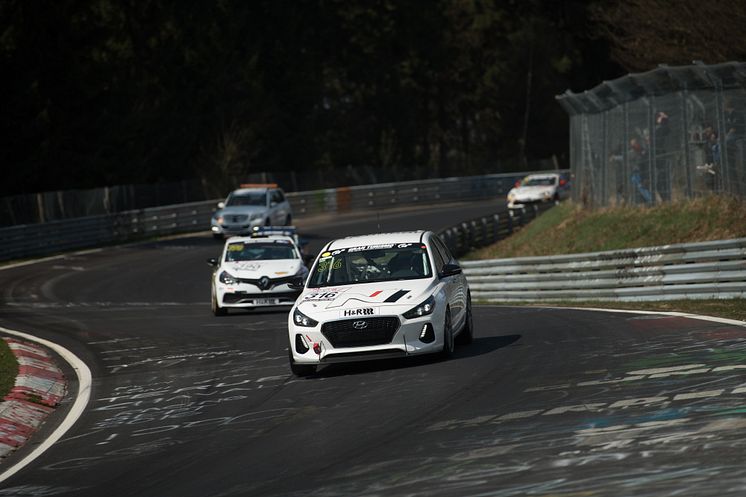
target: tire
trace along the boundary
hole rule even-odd
[[[219,306],[215,292],[213,287],[211,294],[211,309],[213,314],[217,317],[226,315],[228,311],[227,309]]]
[[[466,345],[472,343],[473,339],[473,321],[471,299],[470,294],[468,294],[467,299],[466,314],[466,318],[463,329],[462,329],[457,338],[457,343],[461,345]]]
[[[222,241],[224,240],[224,236],[221,234],[213,233],[213,235],[212,235],[215,240]]]
[[[304,377],[312,375],[316,372],[316,365],[308,365],[298,364],[294,362],[291,350],[292,349],[288,348],[288,352],[290,368],[294,376],[300,377]]]
[[[444,336],[444,343],[442,351],[440,352],[440,356],[441,360],[445,360],[449,359],[453,355],[455,348],[455,344],[452,327],[452,323],[451,318],[450,309],[447,308],[444,323],[444,328],[443,332]]]
[[[289,214],[288,214],[285,221],[285,226],[291,226],[292,224],[292,216]]]

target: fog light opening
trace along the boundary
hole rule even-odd
[[[305,354],[310,348],[307,343],[305,337],[300,334],[296,334],[295,341],[295,347],[296,351],[300,354]]]
[[[432,343],[435,339],[434,331],[433,327],[431,323],[427,323],[423,325],[423,326],[419,335],[419,340],[424,343]]]

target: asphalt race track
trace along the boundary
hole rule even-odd
[[[0,271],[0,325],[55,341],[73,351],[91,367],[94,380],[89,408],[61,441],[0,486],[0,496],[318,496],[665,496],[746,495],[746,328],[712,321],[627,313],[489,306],[475,307],[475,341],[445,363],[427,359],[328,366],[312,378],[294,379],[287,368],[285,311],[235,312],[217,319],[210,314],[207,258],[219,253],[219,245],[207,234],[112,248]],[[439,229],[493,210],[495,205],[481,203],[322,220],[298,226],[310,236],[315,250],[331,237],[372,232],[419,228]],[[34,448],[31,444],[0,466],[0,472]],[[49,432],[65,413],[63,405],[43,428]]]

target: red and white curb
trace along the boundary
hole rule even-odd
[[[67,382],[61,370],[57,366],[48,350],[53,350],[72,368],[77,378],[78,387],[75,399],[63,421],[44,440],[22,459],[0,473],[0,483],[6,480],[38,457],[62,437],[73,425],[82,414],[90,398],[92,378],[90,370],[77,356],[61,345],[18,331],[0,327],[0,333],[18,360],[19,372],[13,389],[0,403],[0,459],[5,457],[29,440],[32,435],[61,401],[66,394]]]
[[[18,362],[18,374],[16,378],[15,385],[0,403],[0,459],[4,458],[10,453],[27,442],[27,441],[59,403],[66,393],[66,383],[63,373],[54,362],[50,354],[44,349],[31,343],[5,337],[5,341]]]

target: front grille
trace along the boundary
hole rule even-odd
[[[370,346],[386,344],[390,343],[394,336],[400,325],[398,318],[394,317],[373,317],[371,318],[342,320],[324,323],[321,329],[322,334],[329,340],[333,347],[337,348]],[[354,323],[365,323],[365,328],[360,324],[355,325]]]
[[[247,221],[248,219],[248,215],[226,215],[224,219],[233,223],[242,223]]]

